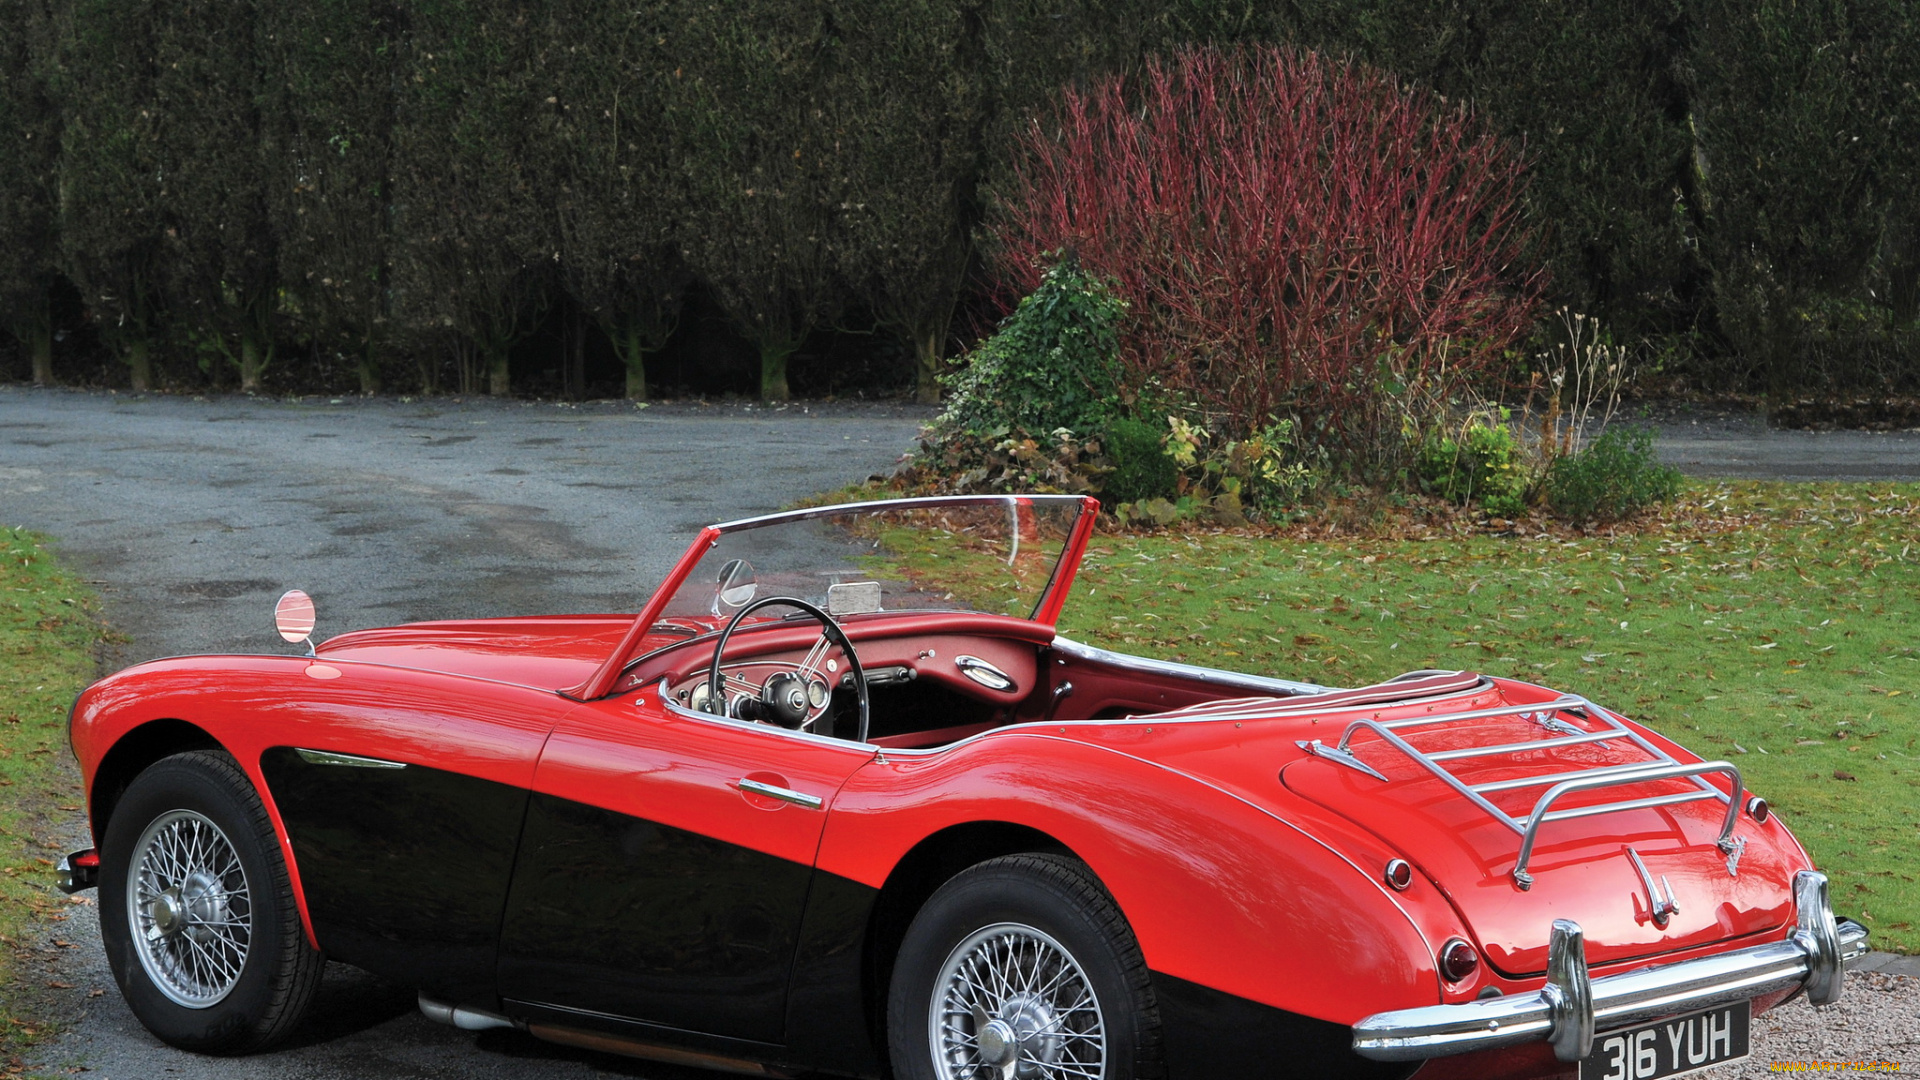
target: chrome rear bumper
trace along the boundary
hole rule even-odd
[[[1546,985],[1537,991],[1469,1002],[1382,1012],[1365,1018],[1353,1027],[1353,1049],[1363,1057],[1385,1061],[1409,1061],[1548,1041],[1560,1061],[1575,1062],[1589,1054],[1595,1032],[1801,986],[1815,1006],[1833,1002],[1842,991],[1844,966],[1868,952],[1866,928],[1831,915],[1826,876],[1805,870],[1795,877],[1797,928],[1784,941],[1590,980],[1580,926],[1566,919],[1553,922]]]

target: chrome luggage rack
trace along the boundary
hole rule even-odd
[[[1577,695],[1565,695],[1548,702],[1511,705],[1390,720],[1358,719],[1349,723],[1337,744],[1331,747],[1316,739],[1296,742],[1306,752],[1385,781],[1387,777],[1361,760],[1350,749],[1355,732],[1369,730],[1521,837],[1517,860],[1512,876],[1520,890],[1529,890],[1534,880],[1527,869],[1540,826],[1549,822],[1713,799],[1726,803],[1725,819],[1716,845],[1728,858],[1729,875],[1734,874],[1745,840],[1734,836],[1743,785],[1738,768],[1723,760],[1684,765],[1623,724],[1618,718]],[[1470,785],[1451,773],[1442,762],[1522,753],[1593,742],[1605,748],[1609,740],[1627,740],[1649,755],[1649,761],[1585,769],[1578,768]],[[1423,754],[1395,732],[1399,730],[1504,716],[1519,716],[1550,732],[1552,737],[1488,746],[1471,746]],[[1698,790],[1587,805],[1555,811],[1550,808],[1567,794],[1667,779],[1690,779]],[[1527,815],[1517,819],[1487,800],[1485,793],[1547,786]],[[1606,726],[1600,730],[1586,730],[1559,717],[1566,712]],[[1718,773],[1732,778],[1731,794],[1706,781],[1703,776]]]

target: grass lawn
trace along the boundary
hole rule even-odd
[[[33,533],[0,527],[0,778],[0,1028],[0,1052],[10,1058],[49,1029],[44,1018],[54,995],[81,993],[42,971],[51,951],[64,947],[58,927],[74,904],[90,902],[85,895],[70,901],[52,887],[52,867],[63,852],[52,835],[81,810],[81,792],[66,749],[66,714],[76,694],[94,676],[94,646],[100,634],[91,593],[72,575],[61,569]]]
[[[1920,590],[1920,484],[1694,484],[1660,524],[1640,535],[1530,538],[1478,535],[1309,541],[1236,534],[1097,535],[1062,619],[1062,632],[1081,641],[1129,652],[1336,685],[1360,685],[1419,668],[1474,669],[1579,693],[1666,732],[1706,757],[1724,757],[1738,765],[1749,788],[1767,798],[1832,877],[1836,909],[1866,922],[1879,949],[1920,951]]]

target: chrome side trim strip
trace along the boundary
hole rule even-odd
[[[1589,980],[1577,924],[1557,919],[1550,942],[1548,983],[1539,991],[1455,1004],[1428,1006],[1373,1014],[1353,1026],[1354,1052],[1376,1061],[1414,1061],[1549,1040],[1561,1061],[1579,1060],[1596,1031],[1608,1031],[1661,1017],[1751,998],[1774,991],[1804,985],[1813,1004],[1830,1004],[1841,993],[1844,965],[1867,955],[1868,931],[1852,921],[1835,920],[1827,904],[1825,875],[1802,870],[1794,880],[1799,929],[1783,941]]]
[[[1057,635],[1053,642],[1053,649],[1080,660],[1100,663],[1129,671],[1186,678],[1209,684],[1293,696],[1329,693],[1330,688],[1315,684],[1221,670],[1115,652],[1083,644]]]
[[[305,762],[318,765],[389,769],[406,769],[408,764],[380,759],[300,748],[295,748],[297,755]]]
[[[833,747],[869,756],[877,749],[873,744],[826,736],[807,731],[790,729],[691,709],[675,701],[665,678],[656,686],[659,702],[672,716],[808,742],[816,745]]]
[[[818,810],[824,806],[824,798],[744,778],[736,781],[736,786],[742,791],[760,795],[803,807],[807,809]]]

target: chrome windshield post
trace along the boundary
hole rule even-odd
[[[1592,993],[1582,928],[1573,920],[1557,919],[1552,922],[1547,967],[1547,981],[1540,994],[1546,1002],[1551,1026],[1548,1040],[1557,1059],[1563,1062],[1578,1062],[1591,1051],[1595,1028]]]
[[[1807,870],[1796,873],[1794,888],[1798,925],[1793,938],[1807,954],[1808,973],[1804,985],[1808,1001],[1815,1006],[1830,1004],[1839,998],[1844,987],[1844,973],[1838,929],[1830,907],[1828,879],[1822,872]]]

